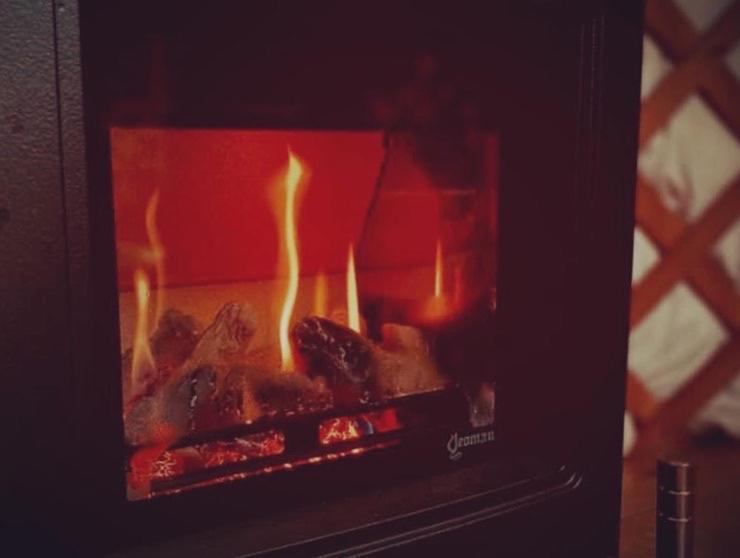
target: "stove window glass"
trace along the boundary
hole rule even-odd
[[[328,459],[361,459],[365,453],[387,449],[437,423],[464,424],[472,432],[493,437],[495,380],[493,361],[496,289],[498,137],[493,133],[413,129],[387,131],[249,130],[113,127],[110,131],[117,248],[123,401],[129,499],[140,499],[206,484],[316,464]]]

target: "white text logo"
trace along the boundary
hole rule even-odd
[[[451,460],[456,461],[462,457],[462,453],[461,448],[479,445],[495,441],[495,434],[493,430],[485,431],[461,436],[456,432],[452,434],[447,444],[447,449]]]

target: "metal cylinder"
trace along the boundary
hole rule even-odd
[[[692,558],[694,541],[694,503],[695,471],[689,462],[672,460],[658,460],[657,466],[656,515],[656,558]]]

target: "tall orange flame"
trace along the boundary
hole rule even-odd
[[[283,370],[291,372],[294,368],[293,357],[289,337],[290,320],[295,304],[298,290],[299,276],[300,271],[298,254],[296,220],[295,215],[296,195],[303,172],[303,167],[299,159],[289,150],[289,160],[283,183],[285,199],[284,204],[282,235],[288,268],[288,282],[281,311],[279,325],[279,341],[281,353],[281,361]]]
[[[442,294],[443,288],[443,278],[442,255],[441,241],[438,236],[436,247],[435,265],[434,286],[434,296],[439,298]]]
[[[321,269],[315,279],[314,305],[313,312],[314,315],[320,317],[326,317],[328,314],[328,280],[326,275]]]
[[[457,301],[449,292],[445,292],[445,264],[441,240],[438,236],[436,244],[434,271],[433,292],[433,296],[426,298],[421,306],[419,317],[423,322],[430,324],[436,324],[454,317],[458,310]],[[455,279],[455,295],[459,297],[459,274],[455,274]],[[449,291],[450,287],[448,284],[447,288]]]
[[[149,303],[150,289],[148,277],[141,268],[137,268],[134,273],[135,296],[137,309],[133,344],[132,367],[132,386],[137,386],[147,373],[152,373],[155,369],[155,363],[149,342]]]
[[[353,249],[352,242],[349,246],[346,279],[347,303],[348,327],[359,333],[361,330],[361,326],[358,300],[357,285]]]
[[[145,224],[150,247],[149,248],[149,255],[154,264],[156,276],[156,298],[154,320],[155,325],[162,314],[164,300],[163,294],[164,278],[164,246],[159,235],[156,223],[156,216],[159,199],[159,191],[157,188],[148,201],[145,213]]]

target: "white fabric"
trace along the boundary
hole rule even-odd
[[[674,0],[674,2],[684,13],[696,29],[701,32],[707,30],[723,13],[735,0]]]
[[[631,332],[628,362],[630,370],[634,371],[650,391],[658,398],[662,400],[670,397],[699,369],[707,362],[712,355],[727,339],[727,334],[717,319],[686,284],[680,283],[664,297],[653,311]]]
[[[643,101],[651,94],[666,75],[672,70],[673,66],[650,37],[646,36],[643,42],[643,59],[641,87],[641,98]]]
[[[740,369],[738,375],[724,390],[714,397],[711,401],[699,415],[693,426],[696,430],[700,430],[709,426],[719,426],[727,433],[737,438],[740,438]]]
[[[659,261],[660,257],[658,250],[652,242],[639,227],[636,227],[634,233],[633,263],[632,270],[632,281],[633,285],[637,284],[655,265]]]
[[[738,219],[731,228],[722,235],[717,243],[713,252],[715,257],[719,260],[722,266],[734,282],[735,290],[740,294],[740,219]]]
[[[634,421],[630,413],[625,412],[624,417],[623,444],[623,456],[629,455],[634,447],[637,439],[637,429]]]
[[[691,222],[699,217],[706,208],[730,183],[740,172],[740,143],[697,95],[692,95],[674,114],[665,128],[656,134],[640,152],[638,165],[640,170],[659,191],[665,204]]]

